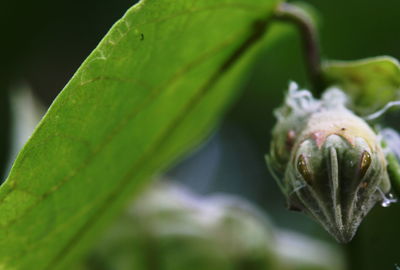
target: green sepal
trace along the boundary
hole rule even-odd
[[[349,107],[359,114],[364,115],[372,113],[381,108],[391,101],[400,99],[400,68],[399,63],[395,58],[387,56],[376,57],[353,61],[328,61],[323,66],[323,74],[325,82],[328,86],[337,86],[348,94],[351,100]]]

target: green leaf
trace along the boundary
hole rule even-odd
[[[323,70],[325,78],[328,84],[338,86],[350,95],[355,110],[362,114],[366,114],[371,113],[383,107],[389,102],[400,98],[400,69],[399,62],[394,58],[386,56],[378,57],[355,61],[334,61],[326,63]]]
[[[221,0],[183,1],[159,0],[155,1],[143,1],[129,10],[123,18],[114,25],[110,31],[79,69],[55,101],[29,141],[19,155],[6,182],[0,189],[0,269],[56,269],[65,267],[82,256],[102,229],[121,209],[129,198],[156,172],[164,169],[194,146],[210,132],[222,114],[237,95],[242,78],[260,43],[277,1],[271,0]]]

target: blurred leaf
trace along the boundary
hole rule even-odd
[[[119,210],[136,190],[157,171],[165,168],[189,149],[197,144],[216,124],[218,119],[237,95],[242,76],[256,52],[253,45],[263,36],[276,1],[257,0],[191,1],[143,1],[129,10],[123,18],[117,22],[104,39],[83,64],[53,104],[29,141],[19,155],[7,180],[0,190],[0,269],[57,269],[72,263],[86,251],[98,233]]]
[[[399,62],[394,58],[386,56],[378,57],[354,61],[336,61],[328,62],[324,67],[324,75],[328,84],[340,87],[343,90],[350,95],[356,111],[363,114],[371,113],[384,106],[389,102],[400,98],[400,71]]]

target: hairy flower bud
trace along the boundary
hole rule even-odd
[[[344,106],[346,101],[344,94],[335,88],[327,91],[321,100],[316,100],[304,90],[300,91],[292,87],[286,100],[285,106],[278,111],[278,122],[274,130],[271,154],[268,159],[272,168],[282,175],[283,180],[278,181],[286,197],[290,209],[302,211],[318,221],[322,226],[340,242],[345,243],[351,240],[361,222],[370,209],[390,191],[390,183],[386,169],[386,161],[377,136],[364,120],[354,114]]]

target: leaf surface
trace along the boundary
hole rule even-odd
[[[7,180],[0,189],[0,269],[57,269],[66,267],[78,259],[84,253],[107,222],[117,214],[131,196],[157,172],[165,168],[202,140],[212,129],[228,106],[237,95],[240,83],[267,27],[277,0],[207,0],[195,1],[147,0],[135,5],[113,27],[82,65],[55,101],[18,157]]]
[[[397,60],[388,56],[378,57],[354,61],[335,61],[327,62],[324,68],[324,75],[328,84],[337,86],[350,95],[355,110],[362,114],[372,113],[381,108],[391,101],[400,99],[400,66]]]

